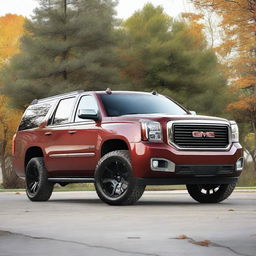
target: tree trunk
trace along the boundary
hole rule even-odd
[[[25,183],[22,179],[18,177],[13,169],[12,162],[12,158],[11,156],[7,156],[3,158],[1,156],[1,163],[3,178],[3,187],[6,188],[25,188]]]
[[[1,164],[2,173],[3,183],[4,188],[6,185],[7,182],[8,184],[7,178],[8,180],[6,173],[5,163],[5,159],[4,156],[1,156],[1,162],[0,160]]]
[[[66,25],[67,11],[67,1],[65,0],[63,0],[64,14],[64,22]],[[66,81],[68,78],[68,74],[66,70],[64,70],[63,73],[63,79]],[[63,56],[63,61],[65,61],[67,57],[68,53],[68,51],[64,51]],[[68,40],[67,39],[67,35],[65,33],[64,35],[64,41]]]

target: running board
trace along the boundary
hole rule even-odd
[[[94,178],[48,178],[48,181],[56,183],[94,183]]]

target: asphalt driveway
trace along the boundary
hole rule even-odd
[[[33,203],[27,200],[25,193],[0,193],[0,256],[37,255],[87,255],[166,255],[201,255],[214,256],[219,255],[226,256],[231,255],[256,256],[256,192],[234,192],[231,198],[220,204],[214,205],[201,205],[193,201],[185,191],[171,192],[146,192],[137,205],[123,207],[106,205],[99,200],[94,192],[55,192],[50,201],[42,203]]]

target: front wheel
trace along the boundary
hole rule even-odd
[[[28,163],[26,167],[26,193],[28,197],[31,201],[47,201],[50,197],[52,193],[53,189],[53,184],[48,181],[47,171],[44,164],[44,160],[43,157],[36,157],[31,159]]]
[[[130,205],[135,203],[142,196],[145,189],[145,185],[137,184],[136,180],[132,174],[132,168],[129,153],[127,150],[117,150],[109,153],[103,156],[100,160],[96,168],[95,175],[95,188],[98,195],[101,200],[111,205]]]
[[[228,198],[232,193],[236,185],[236,183],[231,183],[233,184],[207,184],[187,185],[187,188],[188,192],[193,199],[201,203],[218,203]]]

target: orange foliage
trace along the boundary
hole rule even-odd
[[[202,18],[203,20],[204,15],[200,14],[188,13],[182,13],[182,17],[189,23],[189,27],[187,32],[193,40],[193,41],[198,48],[201,46],[205,39],[204,39],[205,37],[203,33],[203,30],[205,26],[200,22],[201,20]]]
[[[10,14],[7,14],[7,15],[0,17],[0,67],[6,63],[7,63],[10,58],[11,57],[19,51],[19,40],[22,35],[23,35],[24,31],[23,24],[24,26],[25,18],[22,16]]]
[[[252,0],[194,0],[193,2],[196,7],[209,10],[215,13],[221,17],[221,22],[220,24],[223,30],[223,44],[216,49],[220,55],[225,56],[229,55],[229,57],[227,65],[229,69],[229,76],[231,79],[231,84],[236,91],[241,95],[238,101],[231,104],[228,108],[228,110],[237,111],[236,115],[241,111],[240,116],[241,120],[252,122],[256,125],[256,113],[254,105],[255,104],[256,86],[256,1]],[[244,111],[249,111],[251,118],[245,118],[249,115],[244,115]],[[251,113],[255,110],[254,114]]]
[[[0,142],[1,146],[0,155],[1,157],[5,156],[10,153],[11,149],[11,144],[13,134],[14,135],[22,114],[19,110],[15,109],[11,109],[9,106],[9,99],[4,95],[0,95]]]

